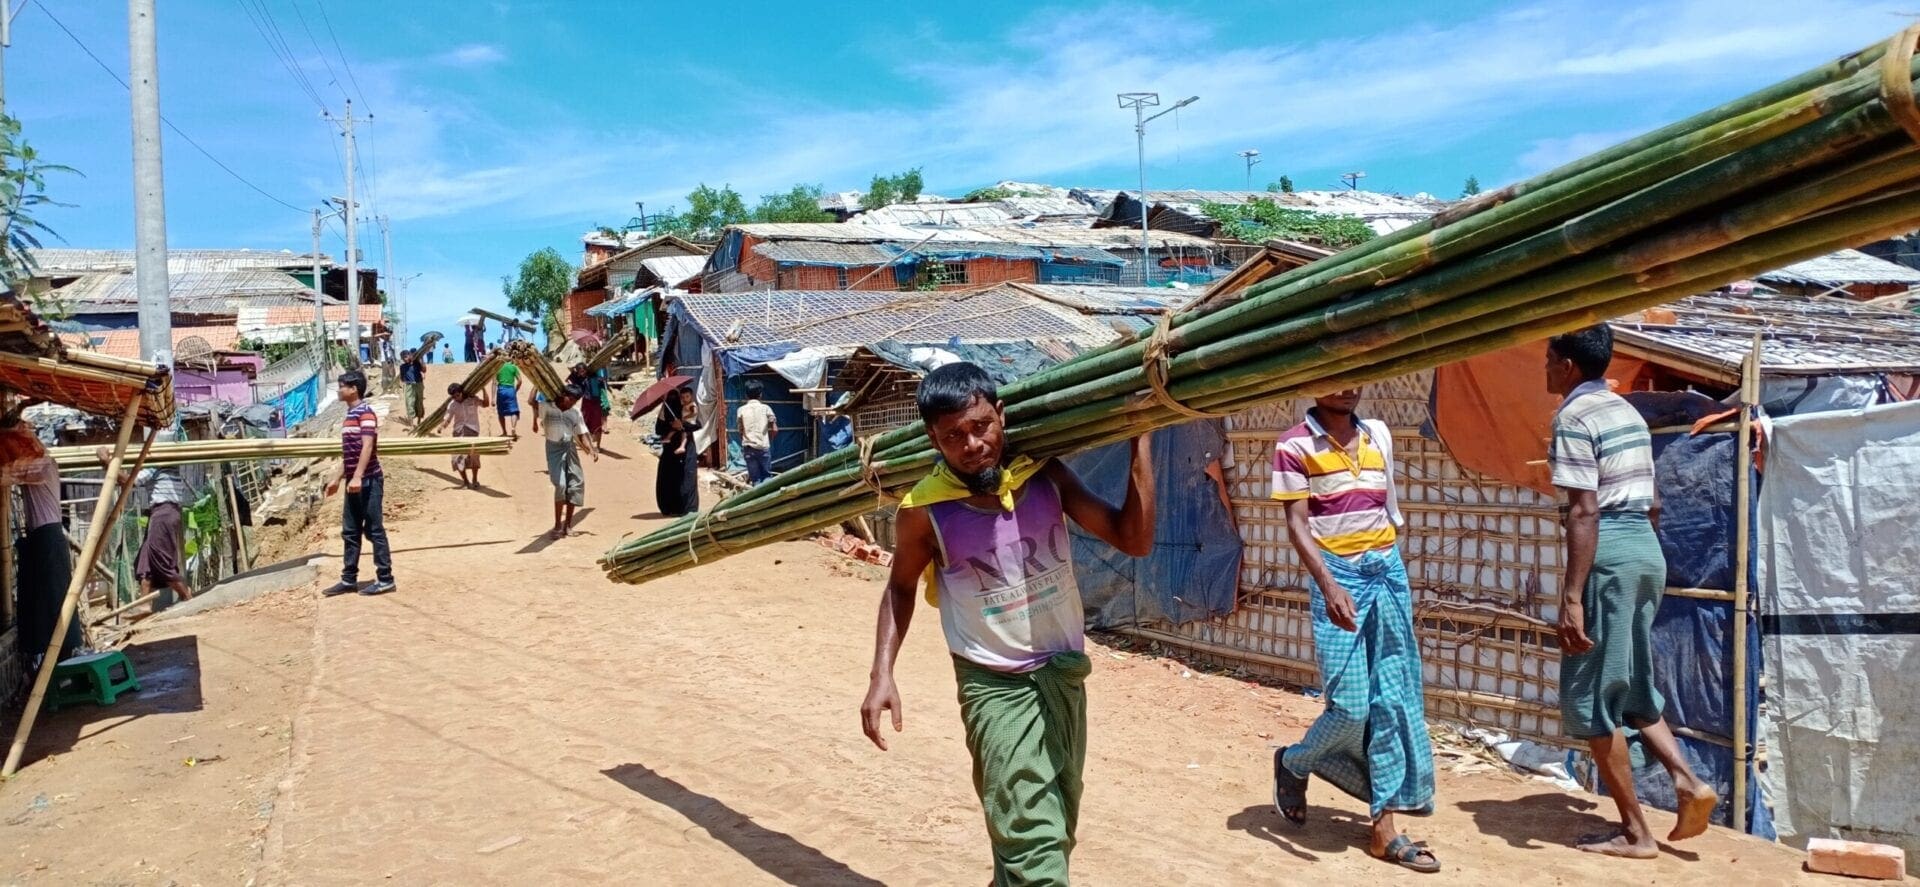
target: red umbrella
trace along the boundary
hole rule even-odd
[[[652,384],[634,401],[629,413],[630,419],[637,419],[660,404],[669,393],[692,381],[692,377],[677,375],[670,375]]]
[[[570,339],[582,348],[591,350],[599,348],[603,343],[602,337],[592,331],[584,330],[577,330],[570,333]]]

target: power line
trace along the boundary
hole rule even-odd
[[[341,91],[343,96],[347,96],[347,91],[345,86],[334,71],[325,53],[321,48],[314,36],[301,10],[297,0],[293,0],[292,6],[301,25],[309,40],[327,71],[331,84]]]
[[[321,15],[323,22],[337,53],[341,59],[355,93],[360,99],[363,106],[367,108],[370,117],[372,113],[371,105],[366,100],[364,92],[359,85],[351,67],[350,63],[335,34],[330,22],[330,18],[325,11],[323,0],[313,0]]]
[[[169,119],[162,115],[161,119],[170,129],[223,171],[262,196],[292,210],[304,214],[308,211],[268,192],[241,175],[215,156]],[[34,4],[91,59],[116,82],[130,91],[130,86],[117,72],[105,63],[70,29],[62,22],[43,4]]]
[[[318,107],[324,111],[326,104],[291,50],[263,2],[259,0],[252,0],[252,6],[245,0],[236,0],[264,41],[296,83]]]

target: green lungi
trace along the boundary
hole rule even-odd
[[[1092,667],[1082,652],[1057,653],[1042,668],[1023,674],[1000,673],[954,657],[959,703],[973,765],[974,785],[982,803],[992,846],[995,887],[1068,884],[1068,861],[1074,845],[1086,749],[1086,702],[1084,682]]]
[[[1659,541],[1646,515],[1638,512],[1605,512],[1600,515],[1595,559],[1584,590],[1585,632],[1595,645],[1584,654],[1563,655],[1560,669],[1562,734],[1574,739],[1593,739],[1630,725],[1651,723],[1661,719],[1665,701],[1654,684],[1651,630],[1666,585],[1666,565]]]

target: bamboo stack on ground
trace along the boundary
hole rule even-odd
[[[1920,227],[1920,117],[1914,94],[1916,25],[1888,41],[1700,115],[1633,139],[1530,180],[1479,196],[1427,221],[1253,286],[1238,300],[1210,312],[1174,315],[1149,336],[1110,345],[1003,388],[1010,450],[1038,458],[1070,454],[1203,416],[1228,414],[1267,402],[1352,387],[1600,322],[1775,268]],[[773,480],[608,552],[600,564],[615,581],[640,582],[755,546],[829,527],[874,509],[927,474],[937,457],[918,422],[790,470]]]
[[[460,383],[467,396],[471,397],[479,392],[493,387],[499,370],[507,361],[505,354],[498,348],[488,353]],[[446,418],[451,398],[443,398],[440,403],[413,426],[413,433],[418,436],[431,435]]]
[[[148,467],[175,467],[187,465],[245,461],[326,458],[339,458],[340,441],[330,438],[243,438],[235,439],[156,443],[151,446],[144,464]],[[469,453],[480,455],[507,455],[513,442],[507,437],[429,438],[381,436],[378,443],[378,456],[388,458],[451,455]],[[51,447],[48,452],[62,472],[98,471],[101,467],[95,448],[83,446]]]

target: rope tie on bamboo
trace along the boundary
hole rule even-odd
[[[860,481],[865,486],[871,489],[883,503],[896,501],[895,497],[888,492],[881,482],[879,469],[873,458],[876,438],[870,436],[859,440]]]
[[[1891,39],[1881,62],[1881,83],[1880,90],[1883,103],[1896,123],[1916,142],[1920,142],[1920,106],[1916,106],[1916,98],[1911,79],[1911,63],[1920,39],[1920,24],[1915,24],[1903,30]]]
[[[1149,387],[1149,393],[1155,402],[1177,413],[1193,418],[1202,419],[1220,418],[1229,414],[1208,412],[1192,408],[1174,398],[1168,390],[1168,368],[1171,358],[1171,314],[1161,314],[1143,352],[1143,372]]]
[[[711,519],[712,511],[701,511],[695,513],[687,534],[687,544],[690,556],[696,564],[700,563],[695,542],[695,534],[704,527],[706,538],[720,554],[724,556],[733,553],[722,544],[714,533]]]

